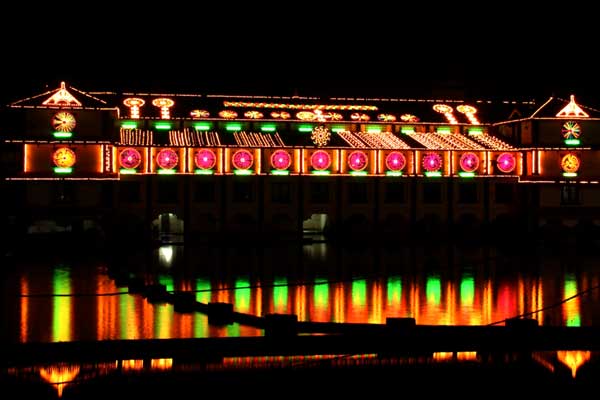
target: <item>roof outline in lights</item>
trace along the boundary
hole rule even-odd
[[[59,88],[48,90],[39,94],[18,100],[9,104],[10,107],[28,107],[51,108],[82,108],[109,109],[113,110],[118,108],[114,106],[110,107],[106,101],[69,85],[62,81]],[[79,94],[79,100],[72,95],[71,92]],[[80,100],[87,100],[87,104],[83,104]],[[39,101],[43,98],[46,98],[41,102]]]
[[[560,111],[556,115],[556,117],[577,118],[589,118],[589,114],[583,111],[579,105],[575,101],[575,96],[571,93],[569,103]]]

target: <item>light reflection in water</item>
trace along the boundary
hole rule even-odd
[[[580,298],[575,298],[563,304],[564,320],[564,324],[567,326],[572,326],[576,327],[581,326],[581,323],[579,311]],[[566,299],[575,295],[578,291],[577,282],[573,274],[566,274],[564,282],[564,293],[563,298]]]
[[[585,363],[590,360],[591,356],[591,351],[557,351],[557,356],[558,360],[568,367],[571,371],[573,378],[576,378],[576,374],[578,369]]]
[[[53,292],[55,296],[53,298],[53,307],[52,314],[53,318],[52,331],[52,342],[71,341],[71,329],[72,315],[71,302],[72,298],[69,296],[71,293],[71,287],[70,270],[65,267],[55,267],[53,275]]]
[[[63,391],[68,384],[72,383],[72,382],[80,372],[80,367],[77,365],[59,364],[59,365],[42,368],[39,369],[40,377],[45,381],[51,384],[56,388],[58,398],[62,397]]]

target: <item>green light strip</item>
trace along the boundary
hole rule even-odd
[[[479,135],[483,134],[483,129],[481,128],[469,128],[468,130],[468,134],[471,135]]]
[[[137,173],[136,169],[132,169],[122,168],[120,170],[120,174],[135,174]]]
[[[458,173],[459,176],[463,178],[472,178],[476,175],[475,174],[474,172],[466,172],[462,171]]]
[[[352,171],[351,170],[350,175],[355,176],[364,176],[368,175],[368,172],[366,171]]]
[[[251,170],[244,170],[236,169],[233,171],[235,175],[252,175],[254,172]]]
[[[211,127],[211,125],[206,123],[194,123],[193,126],[195,130],[205,131],[210,129]]]
[[[580,140],[578,139],[568,139],[564,141],[565,144],[569,146],[575,146],[580,145]]]
[[[228,131],[241,131],[242,128],[241,124],[227,124],[225,128]]]
[[[401,128],[401,133],[406,134],[413,134],[415,131],[414,127],[410,126],[405,126]]]
[[[135,122],[124,122],[121,124],[121,128],[124,129],[137,129],[137,123]]]
[[[261,127],[261,131],[266,132],[275,132],[277,128],[275,125],[264,125],[262,126]]]
[[[342,127],[333,127],[331,130],[332,132],[337,133],[345,131],[346,130]]]
[[[310,174],[317,175],[321,175],[321,176],[325,175],[329,175],[330,173],[330,171],[326,170],[315,170],[310,172],[312,173]]]
[[[53,132],[53,136],[56,138],[60,139],[71,138],[73,134],[71,133],[73,132]]]
[[[575,172],[564,172],[563,175],[565,177],[576,177],[577,175],[577,173]]]
[[[214,173],[214,171],[210,169],[196,169],[195,172],[195,174],[204,175],[213,175]]]
[[[173,124],[164,122],[160,122],[155,124],[155,129],[160,130],[170,130]]]
[[[274,175],[289,175],[290,172],[287,170],[271,170],[271,174]]]
[[[426,177],[441,177],[442,175],[443,174],[439,171],[426,171],[425,174]]]
[[[436,131],[436,133],[441,134],[449,134],[451,133],[451,129],[448,127],[438,127]]]
[[[176,173],[177,172],[173,169],[159,169],[158,172],[158,174],[165,175],[172,175]]]
[[[54,167],[54,172],[60,174],[68,174],[72,173],[72,168],[70,167],[66,168],[60,167]]]
[[[298,131],[301,132],[311,132],[313,131],[313,127],[310,125],[301,125],[298,127]]]
[[[386,171],[386,176],[396,177],[398,176],[402,176],[403,174],[403,172],[401,171]]]
[[[378,134],[381,133],[381,128],[367,128],[367,133],[374,133]]]

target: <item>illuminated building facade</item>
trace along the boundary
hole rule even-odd
[[[8,218],[23,231],[32,232],[59,229],[78,231],[94,227],[131,237],[177,235],[218,239],[237,232],[249,238],[296,237],[308,230],[372,237],[414,237],[418,234],[458,232],[532,232],[552,225],[593,227],[600,222],[597,205],[600,198],[600,111],[577,104],[573,95],[569,99],[551,98],[541,103],[414,99],[282,97],[85,92],[63,84],[57,89],[11,103],[1,111],[5,122],[2,126],[3,192],[15,194],[3,199]],[[39,221],[51,221],[52,227],[41,226]]]

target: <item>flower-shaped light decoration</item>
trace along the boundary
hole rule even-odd
[[[278,170],[285,170],[290,167],[292,162],[292,158],[288,151],[282,150],[278,150],[273,152],[270,159],[272,167]]]
[[[401,152],[393,151],[386,156],[385,163],[388,170],[396,172],[403,170],[406,165],[406,158]]]
[[[52,159],[55,165],[60,168],[70,168],[75,164],[76,160],[76,156],[73,150],[66,147],[62,147],[58,149],[53,153]]]
[[[431,172],[437,171],[441,169],[442,165],[442,159],[440,155],[436,153],[429,153],[424,156],[423,161],[423,167],[426,171]]]
[[[361,171],[365,169],[368,163],[368,158],[367,154],[362,151],[355,151],[349,154],[348,160],[348,164],[350,168],[354,171]]]
[[[246,170],[250,168],[253,164],[254,157],[250,151],[246,150],[237,150],[233,155],[232,160],[233,166],[237,169],[242,170]]]
[[[578,139],[581,133],[581,129],[580,124],[574,121],[568,121],[566,122],[565,122],[562,128],[562,132],[563,138],[567,140],[572,139]]]
[[[579,170],[581,163],[581,162],[578,156],[574,154],[570,153],[562,157],[561,162],[561,167],[565,173],[575,173]]]
[[[516,166],[516,159],[514,155],[510,153],[502,153],[497,157],[496,162],[498,168],[501,172],[505,173],[509,173],[513,171]]]
[[[157,155],[156,160],[158,165],[163,169],[173,169],[178,163],[179,159],[177,154],[174,150],[170,149],[162,149]]]
[[[478,156],[474,153],[470,152],[467,152],[462,155],[460,159],[460,165],[461,169],[465,172],[473,172],[477,170],[479,166],[480,161]]]
[[[318,150],[313,153],[311,157],[311,166],[316,170],[324,170],[328,168],[331,164],[331,158],[328,152],[322,150]]]
[[[139,151],[133,148],[126,148],[120,152],[119,156],[119,160],[121,167],[128,169],[135,169],[140,165],[141,161],[141,155]]]
[[[319,125],[314,128],[311,135],[311,138],[314,144],[320,147],[327,145],[331,137],[331,135],[329,131],[325,126]]]
[[[213,168],[216,164],[216,155],[212,150],[208,149],[201,149],[195,153],[194,157],[194,161],[196,165],[199,169],[208,170]]]

